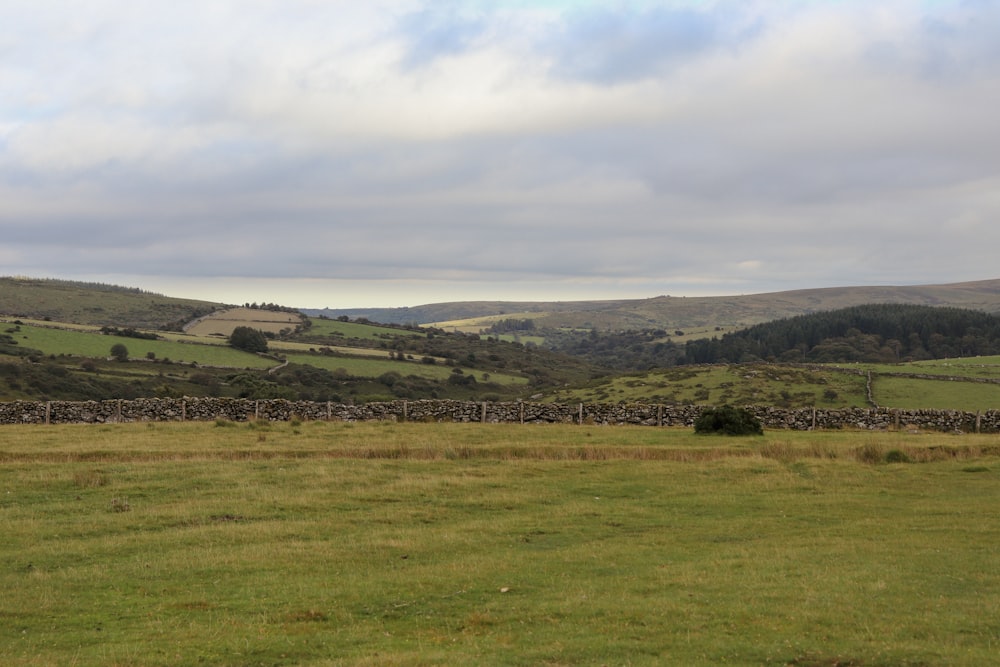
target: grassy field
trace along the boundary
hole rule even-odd
[[[982,665],[995,663],[1000,638],[1000,460],[995,437],[866,433],[769,433],[758,439],[717,439],[674,430],[634,427],[302,423],[238,424],[221,423],[42,427],[4,426],[0,431],[0,662],[6,665],[470,665]]]
[[[307,332],[307,336],[331,336],[342,337],[346,339],[376,340],[401,336],[406,337],[426,337],[426,332],[395,328],[375,326],[368,324],[349,322],[331,319],[316,318],[312,320],[312,325]]]
[[[75,356],[104,358],[108,356],[113,345],[121,343],[128,347],[130,359],[144,359],[150,351],[159,359],[170,359],[174,361],[195,362],[201,365],[241,368],[265,368],[276,365],[277,362],[229,347],[221,340],[218,344],[186,343],[175,340],[152,340],[104,335],[96,332],[27,325],[20,325],[18,331],[12,335],[20,346],[39,350],[46,355],[71,354]]]
[[[873,382],[873,394],[878,404],[883,406],[910,409],[950,409],[974,412],[1000,409],[1000,385],[966,382],[916,380],[909,378],[881,376]]]
[[[285,355],[290,362],[318,367],[333,371],[343,369],[349,374],[360,377],[376,377],[388,372],[397,372],[404,376],[411,375],[439,380],[446,379],[453,373],[454,368],[439,363],[425,364],[418,361],[400,361],[350,356],[332,356],[290,353]],[[488,381],[503,384],[526,385],[528,381],[525,377],[501,373],[488,373],[488,379],[484,379],[481,372],[467,369],[462,372],[474,375],[478,381]]]

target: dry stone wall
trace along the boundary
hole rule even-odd
[[[378,402],[359,405],[302,401],[207,398],[163,398],[149,399],[94,401],[26,401],[0,402],[0,424],[42,424],[176,421],[253,420],[279,421],[302,420],[504,423],[568,423],[604,425],[691,426],[705,407],[692,405],[618,404],[559,404],[516,402],[482,402],[435,400]],[[928,430],[952,432],[1000,433],[1000,411],[972,412],[932,410],[897,410],[885,408],[815,409],[789,409],[761,406],[747,406],[761,421],[765,428],[803,430],[850,428],[872,430]]]

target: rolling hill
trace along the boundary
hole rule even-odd
[[[660,296],[647,299],[551,302],[483,301],[441,303],[390,309],[303,309],[309,315],[361,317],[379,322],[447,325],[451,321],[485,317],[483,329],[489,327],[490,316],[531,317],[537,329],[577,328],[602,331],[655,329],[676,330],[700,329],[711,332],[717,327],[729,330],[783,318],[870,303],[891,303],[965,308],[1000,314],[1000,279],[938,285],[838,287],[731,296],[691,297]]]
[[[185,323],[224,307],[221,303],[169,297],[135,288],[94,283],[17,277],[0,277],[0,314],[31,319],[45,319],[89,325],[131,327],[143,329],[180,330]]]

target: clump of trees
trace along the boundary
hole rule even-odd
[[[229,338],[229,343],[231,347],[245,351],[255,353],[262,353],[268,351],[268,346],[267,339],[261,331],[247,326],[239,326],[234,329]]]
[[[151,340],[156,340],[160,337],[156,334],[151,332],[141,332],[132,327],[127,327],[123,329],[110,326],[105,326],[101,328],[101,333],[105,335],[110,335],[140,339]]]

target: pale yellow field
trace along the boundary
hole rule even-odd
[[[524,312],[522,313],[509,313],[430,323],[424,326],[439,328],[448,331],[457,331],[467,333],[476,333],[506,319],[538,319],[547,316],[549,312]]]
[[[279,333],[284,329],[293,329],[302,322],[301,316],[293,313],[279,312],[245,308],[234,308],[224,311],[220,311],[199,319],[185,327],[185,333],[200,336],[207,336],[216,335],[229,336],[237,326],[249,326],[257,330]]]

